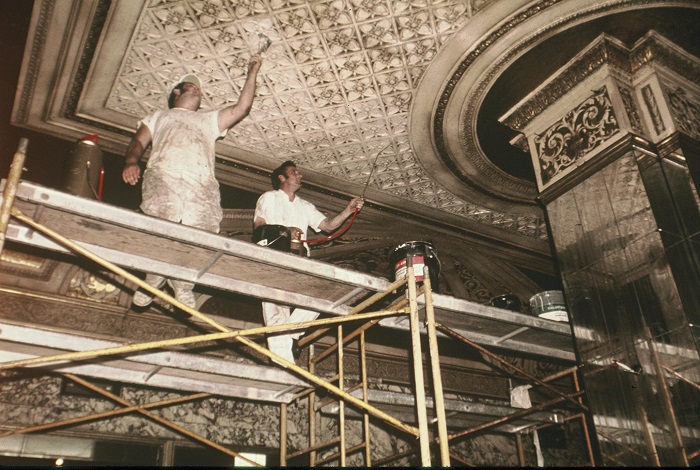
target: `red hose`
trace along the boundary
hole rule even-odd
[[[346,226],[332,234],[331,235],[311,240],[301,240],[302,243],[315,244],[325,242],[337,238],[346,232],[350,228],[354,221],[358,212],[358,208],[354,208],[354,212]]]

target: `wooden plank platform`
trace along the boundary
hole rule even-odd
[[[48,367],[54,372],[68,373],[133,384],[192,392],[205,392],[210,394],[270,402],[289,403],[296,392],[309,386],[307,382],[286,371],[274,366],[237,362],[227,359],[182,352],[155,350],[115,356],[102,357],[97,360],[70,362],[62,361],[41,365],[42,369]],[[0,362],[7,362],[81,351],[90,351],[123,346],[125,344],[80,335],[0,321]]]
[[[385,291],[392,282],[386,279],[337,267],[328,263],[277,251],[248,242],[238,240],[155,218],[94,200],[76,196],[28,182],[19,182],[14,206],[34,220],[109,261],[125,268],[146,272],[152,272],[219,289],[335,315],[346,315],[356,302],[372,293]],[[556,322],[434,293],[433,300],[437,321],[454,330],[468,339],[483,345],[562,360],[575,361],[571,331],[568,323]],[[21,243],[68,253],[66,248],[12,218],[7,231],[7,239]],[[380,322],[385,328],[408,329],[407,320],[389,318]]]

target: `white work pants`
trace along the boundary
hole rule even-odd
[[[303,322],[315,320],[320,313],[300,308],[294,308],[293,313],[289,307],[268,302],[262,302],[263,319],[266,326],[272,326],[282,324]],[[292,352],[293,340],[299,338],[304,332],[304,330],[299,330],[288,334],[268,334],[267,338],[267,342],[269,350],[292,363],[296,363]]]

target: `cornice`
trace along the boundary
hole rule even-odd
[[[630,71],[630,62],[628,56],[628,50],[616,40],[603,35],[588,49],[566,65],[564,70],[552,80],[540,88],[515,111],[503,119],[502,123],[513,129],[521,132],[527,124],[555,102],[570,91],[580,83],[605,65],[610,65],[626,71]]]
[[[630,49],[615,39],[605,35],[600,35],[596,42],[566,65],[562,72],[540,88],[512,113],[502,120],[504,125],[521,132],[529,122],[587,78],[606,65],[614,68],[628,75],[633,75],[646,66],[655,63],[662,65],[694,83],[700,83],[700,66],[680,50],[652,31]]]
[[[700,64],[684,51],[668,41],[654,32],[652,32],[639,41],[632,49],[629,54],[630,73],[636,73],[645,66],[652,63],[656,63],[667,68],[693,83],[700,84]]]
[[[66,102],[64,117],[69,119],[123,135],[130,135],[130,133],[116,127],[107,125],[96,121],[92,119],[85,119],[76,113],[85,82],[90,70],[91,65],[104,27],[110,11],[112,0],[98,0],[90,25],[87,31],[87,35],[77,69],[73,78],[73,85],[70,90]]]
[[[27,48],[30,52],[26,64],[22,71],[22,89],[13,114],[15,122],[20,123],[26,123],[29,117],[31,104],[34,95],[36,82],[39,75],[41,60],[46,43],[51,17],[54,10],[54,2],[35,2],[39,7],[38,13],[36,13],[35,29],[33,31],[33,36],[30,32],[31,45]]]

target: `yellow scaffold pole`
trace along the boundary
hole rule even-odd
[[[203,335],[197,340],[208,339],[222,339],[229,336],[265,355],[278,364],[293,371],[297,374],[339,396],[358,407],[383,420],[394,427],[412,435],[418,436],[418,429],[403,423],[387,414],[348,394],[331,384],[315,376],[244,337],[240,331],[232,331],[216,322],[200,312],[181,303],[174,298],[155,288],[127,271],[112,263],[99,257],[91,252],[54,231],[36,222],[14,207],[11,211],[12,216],[68,247],[77,253],[108,269],[143,288],[149,292],[169,302],[187,313],[200,319],[220,331],[223,336],[215,338],[216,334],[212,335]],[[328,324],[365,319],[369,319],[381,316],[390,316],[397,315],[396,310],[379,314],[363,314],[323,320],[318,324]],[[0,364],[0,369],[12,367],[18,367],[20,362],[25,364],[41,361],[46,358],[34,358]],[[136,344],[119,347],[125,352],[148,349],[142,344]],[[84,355],[88,357],[96,351],[85,351],[74,353],[69,353],[71,359]],[[178,338],[167,341],[168,345],[173,345],[189,338]],[[293,325],[281,325],[285,331],[293,328]],[[259,333],[263,330],[272,331],[272,327],[257,329]],[[308,326],[315,325],[315,321],[301,324]]]
[[[11,210],[15,197],[17,188],[21,175],[26,156],[26,152],[28,144],[27,138],[22,138],[13,159],[10,170],[3,193],[3,200],[0,209],[0,254],[3,249],[10,217]]]
[[[439,447],[442,467],[450,467],[449,440],[447,430],[440,362],[434,310],[432,295],[432,290],[429,267],[424,265],[424,288],[426,319],[426,326],[428,338],[431,368],[433,380],[433,389],[435,418],[437,422]]]
[[[427,419],[424,379],[419,316],[416,293],[416,281],[413,264],[407,262],[408,288],[408,293],[410,308],[410,328],[412,351],[413,367],[415,386],[415,402],[419,433],[419,442],[421,462],[422,466],[431,466],[429,434]]]
[[[398,429],[414,436],[418,436],[419,432],[417,428],[407,425],[385,413],[369,405],[363,401],[345,392],[339,388],[325,381],[294,364],[280,357],[245,337],[237,337],[239,341],[288,369],[292,370],[311,382],[323,387],[347,401],[364,410]]]
[[[44,364],[92,359],[99,357],[132,353],[155,349],[164,349],[182,345],[229,339],[236,339],[242,336],[254,336],[269,333],[285,332],[296,329],[320,326],[358,320],[379,318],[407,313],[398,311],[382,311],[356,315],[351,318],[339,317],[304,322],[262,327],[208,334],[139,343],[129,344],[96,350],[78,351],[53,355],[22,359],[0,363],[0,370]]]

